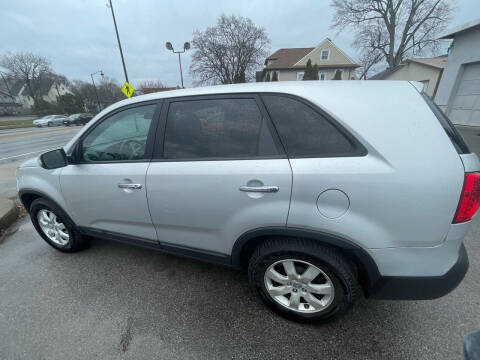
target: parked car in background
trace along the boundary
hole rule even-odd
[[[251,285],[265,303],[284,316],[302,321],[322,321],[344,314],[364,290],[365,296],[383,299],[433,299],[447,294],[461,282],[468,268],[468,259],[463,240],[479,204],[480,184],[480,161],[470,150],[449,120],[421,90],[421,84],[398,81],[300,81],[292,82],[261,83],[198,88],[140,96],[114,104],[79,132],[63,149],[53,150],[22,164],[17,171],[17,185],[20,198],[38,232],[48,244],[60,251],[72,253],[85,247],[92,236],[117,240],[236,268],[247,269]]]
[[[38,119],[34,120],[33,123],[34,126],[39,127],[47,126],[49,127],[54,126],[58,126],[63,125],[63,121],[68,118],[67,117],[63,115],[48,115]]]
[[[62,123],[66,126],[77,125],[84,125],[90,121],[93,117],[93,115],[89,113],[79,113],[77,114],[73,114],[66,118]]]

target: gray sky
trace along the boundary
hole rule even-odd
[[[271,52],[283,47],[304,47],[315,46],[327,36],[355,60],[355,53],[350,46],[352,34],[345,32],[337,36],[329,28],[333,13],[328,0],[250,0],[246,1],[208,0],[113,0],[118,25],[130,81],[135,86],[140,80],[159,79],[166,85],[173,86],[180,84],[177,56],[165,49],[165,41],[171,41],[175,48],[181,48],[184,42],[191,40],[192,31],[213,25],[220,14],[234,14],[249,17],[257,24],[265,28],[271,40]],[[7,51],[30,51],[46,56],[51,60],[54,71],[65,75],[70,79],[90,80],[90,74],[100,69],[123,84],[124,79],[110,9],[106,7],[107,0],[2,0],[2,13],[0,25],[0,53]],[[458,0],[451,27],[480,17],[480,0]],[[182,57],[186,87],[192,83],[188,71],[190,54],[188,52]]]

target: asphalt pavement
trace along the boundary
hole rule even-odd
[[[245,273],[121,244],[95,239],[89,249],[75,254],[63,254],[49,247],[36,233],[28,218],[21,221],[0,244],[0,359],[286,359],[462,359],[462,337],[480,327],[480,219],[476,216],[465,241],[470,260],[470,268],[464,280],[456,290],[441,299],[429,301],[384,301],[360,299],[346,315],[337,321],[323,325],[304,325],[285,320],[266,308],[249,288]],[[473,150],[480,151],[480,138],[476,129],[460,129]]]
[[[17,160],[35,156],[39,153],[60,147],[64,145],[79,131],[80,127],[64,127],[42,128],[33,128],[28,128],[4,130],[0,131],[0,164],[2,164]]]
[[[65,127],[43,128],[25,128],[2,130],[0,132],[0,198],[12,198],[16,196],[16,185],[15,174],[17,166],[23,161],[28,158],[34,157],[43,152],[63,146],[80,130],[80,127]]]

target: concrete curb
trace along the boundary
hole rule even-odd
[[[18,206],[16,206],[15,202],[9,199],[0,198],[0,232],[8,228],[11,224],[15,222],[17,218],[19,213]]]

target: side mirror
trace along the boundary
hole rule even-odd
[[[42,167],[46,169],[54,169],[63,167],[67,166],[68,162],[67,160],[67,156],[64,150],[62,149],[57,149],[45,153],[41,155],[40,156],[40,162]]]

